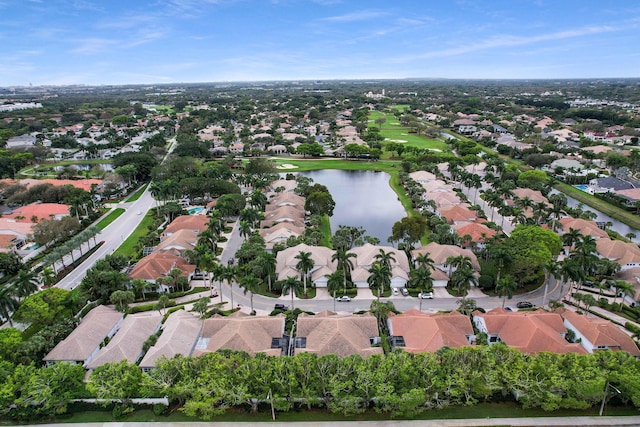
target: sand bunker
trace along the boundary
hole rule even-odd
[[[397,139],[393,139],[385,138],[385,141],[400,143],[406,143],[407,141],[408,140]]]
[[[278,166],[277,165],[277,169],[295,169],[299,167],[291,164],[283,164]]]

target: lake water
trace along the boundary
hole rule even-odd
[[[396,194],[389,185],[389,174],[382,172],[366,171],[320,170],[299,173],[303,175],[312,178],[315,182],[326,186],[331,194],[336,204],[331,221],[332,232],[338,229],[338,225],[353,226],[361,226],[366,230],[368,235],[378,238],[382,244],[387,244],[387,240],[390,235],[393,224],[406,216],[405,210],[398,199]]]

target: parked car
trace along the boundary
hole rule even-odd
[[[521,301],[516,304],[516,307],[520,309],[521,308],[531,308],[534,306],[531,302],[527,301]]]
[[[400,291],[401,292],[403,296],[409,296],[409,291],[405,288],[401,288]]]
[[[348,296],[339,296],[341,297],[337,297],[336,300],[338,302],[350,302],[351,300],[352,299]]]
[[[511,307],[507,306],[506,307],[505,305],[504,310],[508,312],[513,312],[513,309]]]
[[[433,292],[422,292],[418,294],[418,298],[423,299],[433,299]]]
[[[279,304],[279,303],[274,305],[274,310],[288,311],[288,306],[284,304]]]
[[[399,293],[399,289],[394,287],[393,289],[392,287],[392,293],[394,296],[398,296],[400,292]]]

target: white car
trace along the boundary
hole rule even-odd
[[[400,292],[398,288],[392,288],[392,293],[394,296],[398,296]]]
[[[418,294],[418,298],[423,299],[433,299],[433,292],[422,292]]]
[[[337,297],[336,300],[338,302],[350,302],[351,300],[352,299],[348,296],[339,296],[341,297]]]

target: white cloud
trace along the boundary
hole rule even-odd
[[[382,11],[370,10],[362,10],[364,11],[359,11],[342,15],[339,15],[323,18],[323,21],[336,22],[349,22],[364,21],[378,18],[387,15],[387,13]]]
[[[120,42],[117,40],[101,38],[86,38],[88,39],[81,40],[76,47],[70,50],[71,53],[82,54],[95,54],[102,53],[106,50],[118,44]]]

